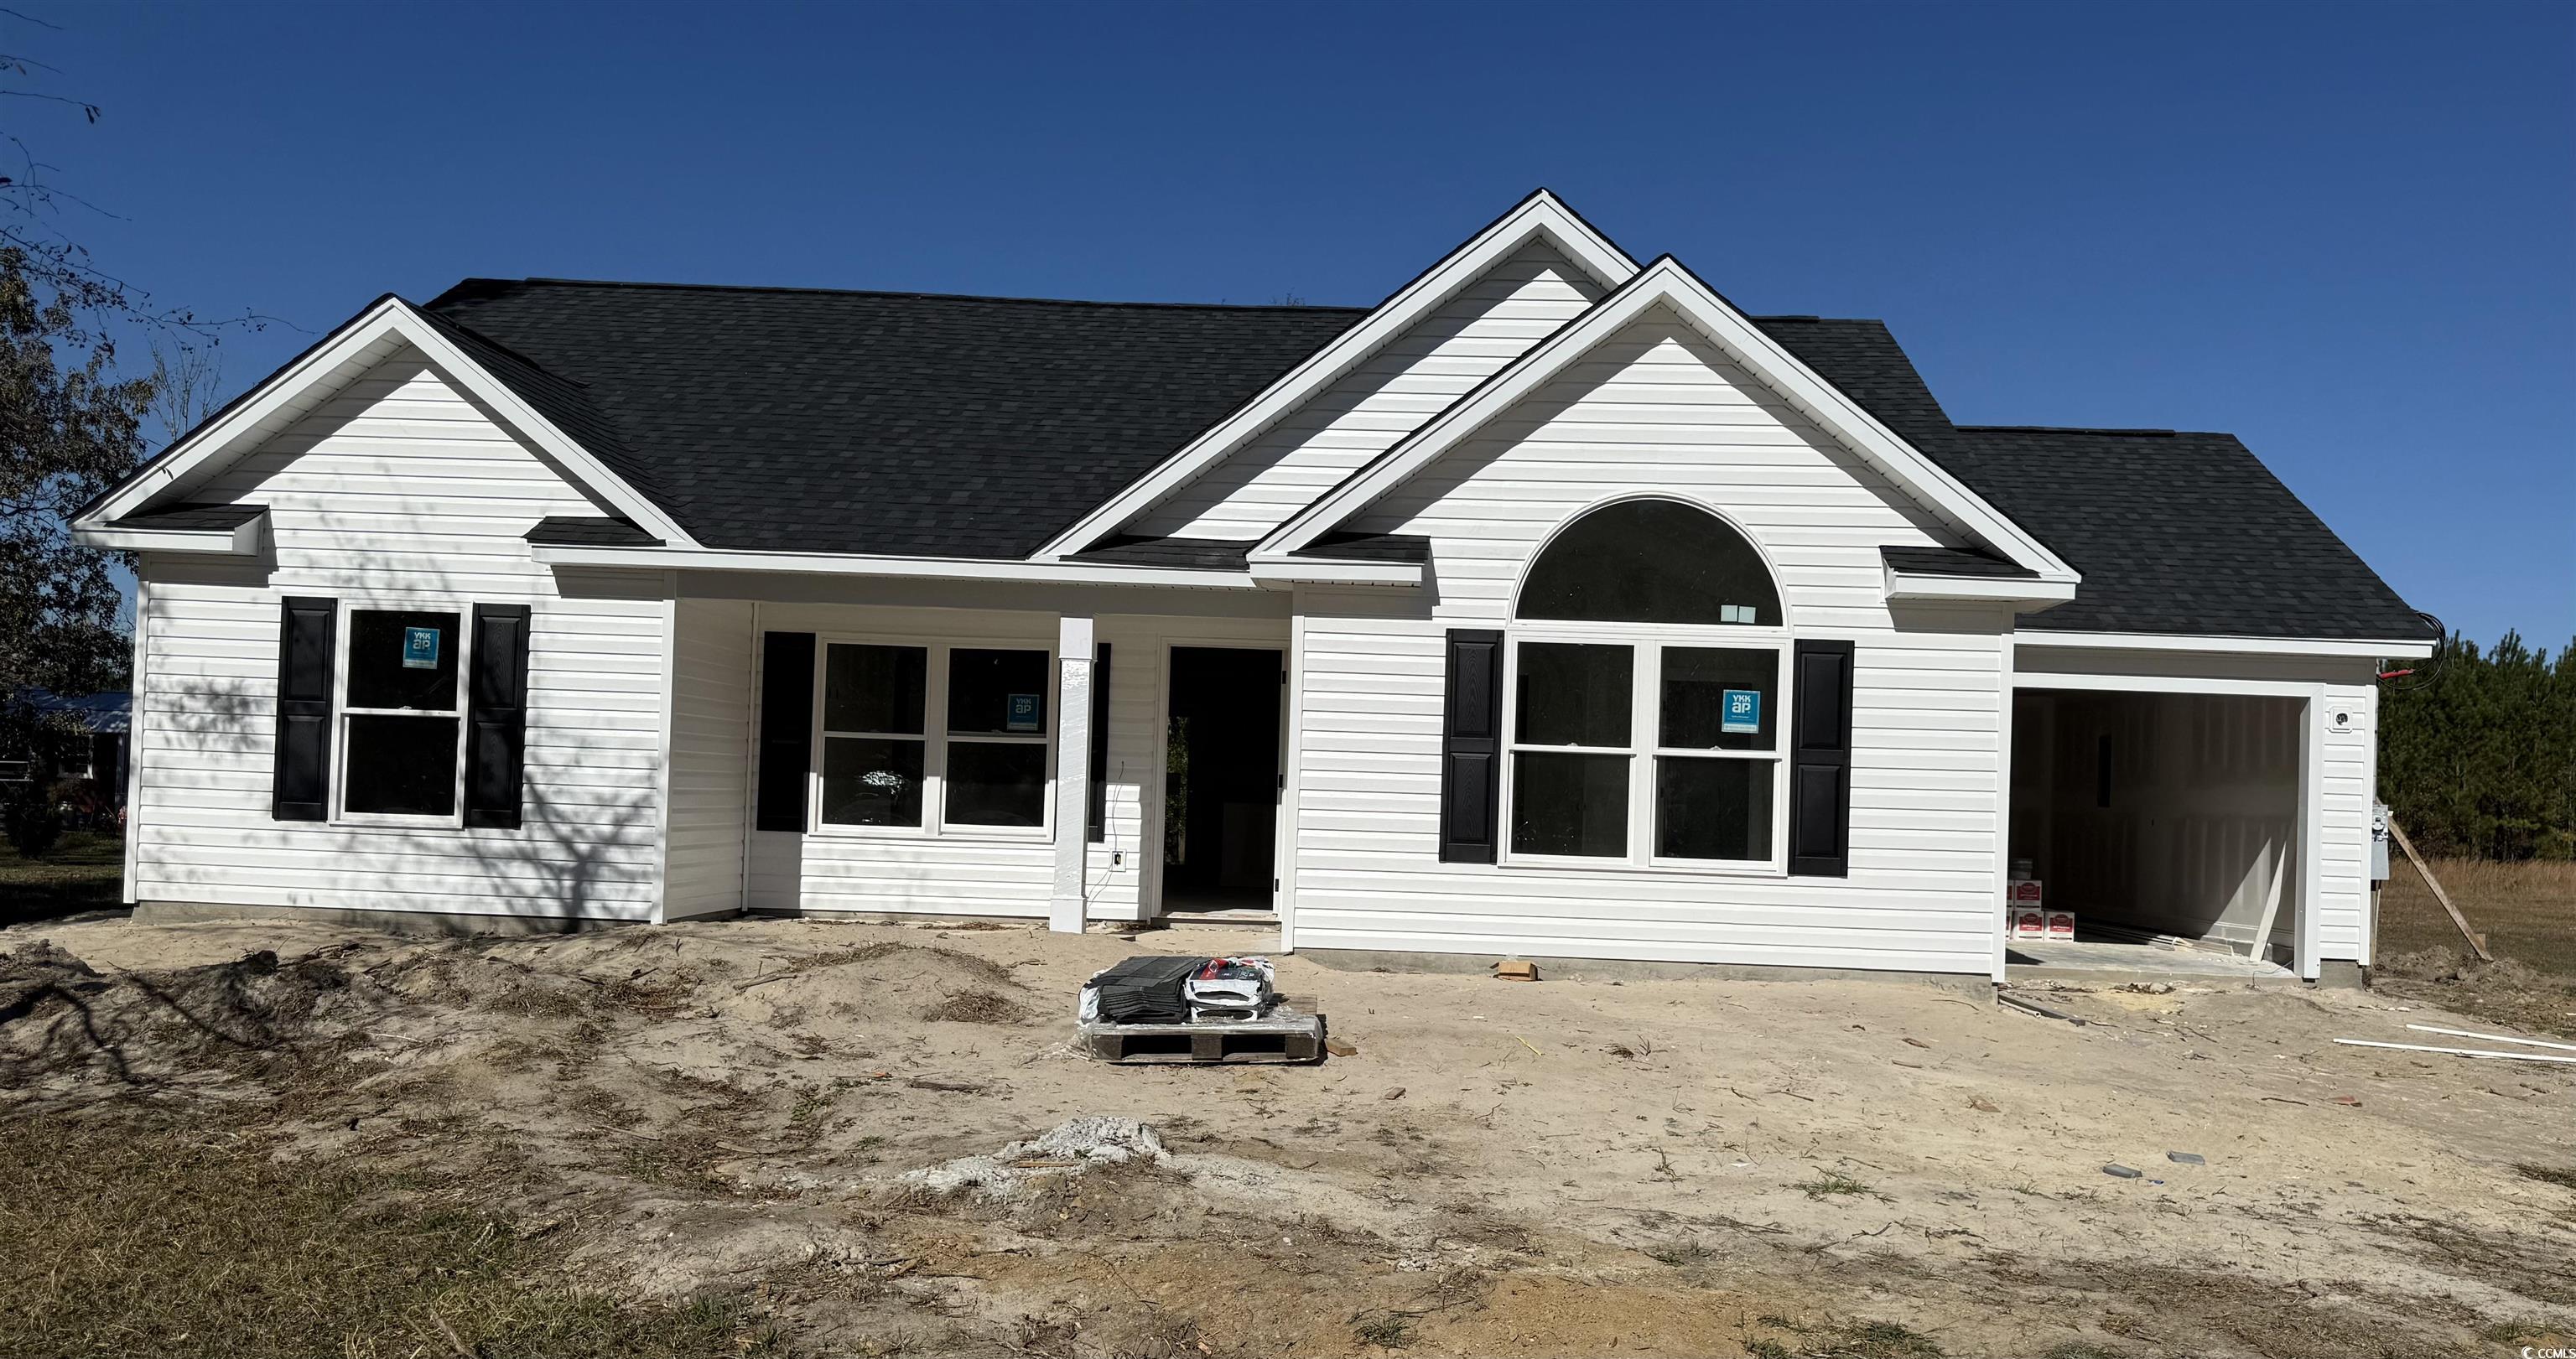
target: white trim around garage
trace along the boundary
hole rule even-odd
[[[2016,646],[2075,647],[2105,649],[2186,651],[2294,656],[2344,656],[2366,658],[2422,658],[2431,656],[2437,643],[2423,640],[2270,638],[2236,636],[2022,630],[2012,634]]]

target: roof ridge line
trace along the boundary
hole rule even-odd
[[[1076,307],[1178,309],[1278,312],[1369,312],[1375,308],[1340,304],[1133,301],[874,289],[836,288],[818,286],[664,282],[531,276],[515,278],[466,277],[432,300],[443,304],[469,284],[529,284],[555,287],[779,294],[1027,304]]]

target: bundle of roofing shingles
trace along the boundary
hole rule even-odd
[[[1101,1018],[1121,1023],[1180,1023],[1188,1020],[1188,1004],[1184,989],[1186,980],[1209,961],[1204,957],[1148,956],[1130,957],[1094,976],[1085,984],[1095,1003],[1083,1008],[1095,1011]]]
[[[1272,971],[1265,959],[1251,959],[1145,955],[1130,957],[1097,974],[1086,983],[1082,1017],[1121,1023],[1174,1023],[1255,1018],[1272,1002]]]

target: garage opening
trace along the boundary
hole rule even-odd
[[[2292,977],[2299,929],[2302,700],[2288,697],[2028,689],[2015,692],[2009,847],[2014,876],[2035,879],[2044,908],[2074,913],[2073,937],[2032,938],[2016,929],[2007,939],[2007,965],[2022,968],[2143,971],[2261,978]]]

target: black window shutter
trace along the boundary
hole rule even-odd
[[[816,639],[813,633],[769,632],[763,635],[763,656],[756,825],[757,830],[803,832],[808,828],[806,804],[814,713],[814,663]]]
[[[282,821],[327,821],[337,606],[330,598],[288,597],[282,601],[279,652],[279,681],[273,778],[272,819]]]
[[[528,649],[531,614],[527,605],[475,604],[473,611],[472,669],[467,717],[465,826],[516,830],[522,826]]]
[[[1091,693],[1087,819],[1087,836],[1090,843],[1105,842],[1109,700],[1111,668],[1111,645],[1102,643],[1097,645],[1090,677]]]
[[[1849,872],[1849,831],[1851,796],[1851,747],[1854,644],[1846,640],[1799,640],[1795,645],[1792,674],[1793,703],[1788,871],[1793,875],[1847,877]]]
[[[1439,856],[1441,862],[1490,863],[1496,862],[1499,788],[1501,769],[1502,633],[1495,631],[1453,629],[1447,632]]]

